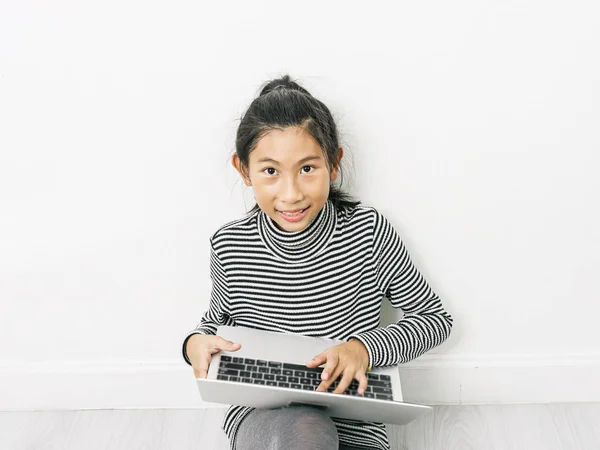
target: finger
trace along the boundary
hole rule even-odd
[[[313,358],[313,359],[307,362],[306,365],[308,367],[312,367],[312,368],[320,366],[320,365],[325,363],[327,360],[325,353],[321,353]]]
[[[328,379],[329,380],[322,380],[317,389],[317,391],[321,391],[322,392],[327,391],[330,387],[338,378],[342,373],[342,369],[338,366],[338,367]]]
[[[339,357],[334,352],[327,357],[327,362],[325,365],[325,367],[321,373],[321,380],[329,380],[331,377],[334,381],[336,379],[332,377],[334,371],[337,366],[339,361]]]
[[[333,393],[337,394],[341,394],[345,392],[345,391],[353,380],[353,371],[352,371],[347,368],[343,371],[343,375],[337,387],[333,392]]]
[[[232,342],[233,341],[226,340],[220,336],[216,336],[216,340],[214,344],[214,348],[215,352],[220,350],[229,351],[236,351],[240,349],[241,348],[241,344]]]
[[[363,371],[359,371],[361,372],[357,372],[355,379],[359,382],[359,386],[357,391],[359,395],[364,395],[368,386],[368,379],[366,373]]]
[[[198,366],[194,366],[194,375],[198,378],[206,378],[209,366],[211,359],[211,355],[202,355],[197,365]]]
[[[332,369],[331,368],[329,373],[326,377],[326,379],[323,379],[317,388],[317,391],[323,392],[328,390],[330,386],[334,383],[343,371],[343,367],[339,365]]]
[[[339,359],[338,355],[335,353],[330,353],[327,357],[326,361],[326,365],[321,374],[321,379],[327,381],[331,378],[335,370],[338,365]],[[335,378],[332,379],[335,380]]]

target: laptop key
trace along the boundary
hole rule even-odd
[[[254,380],[253,384],[264,385],[265,385],[265,381],[260,379],[254,379]]]
[[[375,387],[373,387],[373,392],[377,394],[382,394],[391,395],[392,393],[391,389],[387,388]]]
[[[278,385],[280,387],[284,387],[289,388],[289,383],[279,382]]]
[[[284,374],[282,375],[293,376],[293,370],[287,369],[283,369],[282,373]]]
[[[375,398],[375,394],[374,394],[370,392],[365,392],[364,395],[365,398]]]
[[[270,371],[271,374],[280,375],[281,373],[281,369],[277,368],[271,368]]]
[[[376,398],[376,399],[387,400],[393,400],[393,397],[391,395],[381,394],[375,394]]]
[[[218,372],[219,374],[224,375],[228,375],[237,376],[239,375],[238,370],[230,369],[219,369]]]
[[[242,382],[244,383],[248,383],[252,384],[253,382],[252,378],[242,378]]]
[[[307,378],[314,379],[318,378],[318,374],[315,372],[307,372],[306,375]]]
[[[299,378],[297,377],[288,377],[288,381],[291,383],[299,384],[300,382]]]
[[[257,363],[256,364],[260,367],[266,367],[268,365],[267,361],[263,360],[257,360]]]
[[[279,384],[275,381],[266,381],[266,385],[269,386],[276,386]]]
[[[242,377],[250,378],[251,376],[251,372],[247,371],[241,371],[239,375]]]
[[[298,389],[302,389],[302,385],[296,383],[292,383],[291,386],[291,388]]]
[[[261,373],[266,373],[268,374],[270,370],[269,369],[268,367],[260,367],[259,365],[258,370]]]
[[[371,380],[368,381],[368,382],[370,386],[385,387],[389,387],[391,383],[387,383],[383,381]]]
[[[245,370],[245,368],[244,364],[240,364],[224,362],[221,362],[220,367],[224,368],[240,370]]]
[[[231,357],[226,355],[222,355],[221,357],[221,361],[230,362],[231,362],[232,357],[231,359]]]
[[[305,371],[294,371],[294,376],[299,377],[305,377]]]
[[[314,391],[314,387],[313,387],[309,385],[303,385],[302,388],[303,390],[307,390]]]
[[[254,365],[256,364],[256,360],[248,358],[245,358],[244,361],[245,364],[249,364]]]
[[[269,361],[268,364],[269,367],[276,368],[281,368],[281,363],[279,362]]]
[[[367,373],[367,376],[368,380],[379,380],[379,375],[374,373]]]
[[[233,357],[232,361],[235,363],[244,363],[243,358],[239,357]]]
[[[279,375],[275,376],[275,378],[276,380],[281,382],[285,382],[287,381],[287,377],[282,375]]]
[[[305,370],[308,368],[304,365],[302,365],[285,363],[284,362],[283,367],[284,369],[299,370]]]
[[[217,380],[221,380],[226,381],[230,378],[228,376],[220,374],[217,375]]]
[[[236,382],[240,381],[240,378],[238,377],[231,376],[230,378],[229,376],[229,381],[233,381]]]
[[[307,378],[301,378],[300,381],[301,384],[306,385],[311,385],[311,379]]]
[[[269,374],[264,374],[263,377],[264,380],[275,380],[275,375]]]
[[[380,380],[385,381],[391,381],[391,380],[390,376],[386,375],[380,375],[379,378]]]
[[[256,366],[249,366],[248,369],[250,372],[256,372],[258,371],[258,367]]]
[[[317,379],[313,379],[312,381],[312,385],[315,386],[316,386],[320,385],[321,381],[322,380]]]
[[[252,378],[255,379],[261,379],[263,378],[263,374],[259,373],[252,373]]]

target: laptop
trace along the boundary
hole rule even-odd
[[[265,409],[281,408],[293,405],[309,405],[321,409],[332,417],[395,424],[405,424],[433,409],[427,406],[407,403],[403,401],[400,379],[397,366],[378,367],[367,372],[368,387],[363,397],[357,394],[358,383],[355,379],[343,394],[332,394],[339,379],[325,392],[316,392],[324,365],[314,369],[306,367],[305,363],[332,346],[345,342],[340,340],[304,336],[296,334],[265,331],[242,327],[218,326],[216,334],[227,340],[241,344],[241,348],[234,352],[221,351],[213,355],[206,378],[196,379],[202,401],[222,404],[246,406]]]

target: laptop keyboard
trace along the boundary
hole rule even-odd
[[[276,361],[270,361],[222,355],[216,379],[220,380],[305,390],[316,390],[321,381],[320,375],[324,367],[310,368],[303,365],[292,364]],[[363,397],[385,400],[393,400],[391,381],[389,376],[367,372],[368,386]],[[354,379],[343,394],[357,396],[358,382]],[[332,383],[327,392],[332,392],[337,388],[340,378]]]

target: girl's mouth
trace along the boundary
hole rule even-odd
[[[279,215],[289,222],[297,222],[303,219],[304,218],[309,207],[306,208],[301,210],[297,210],[292,212],[288,211],[287,212],[281,211],[277,211]]]

